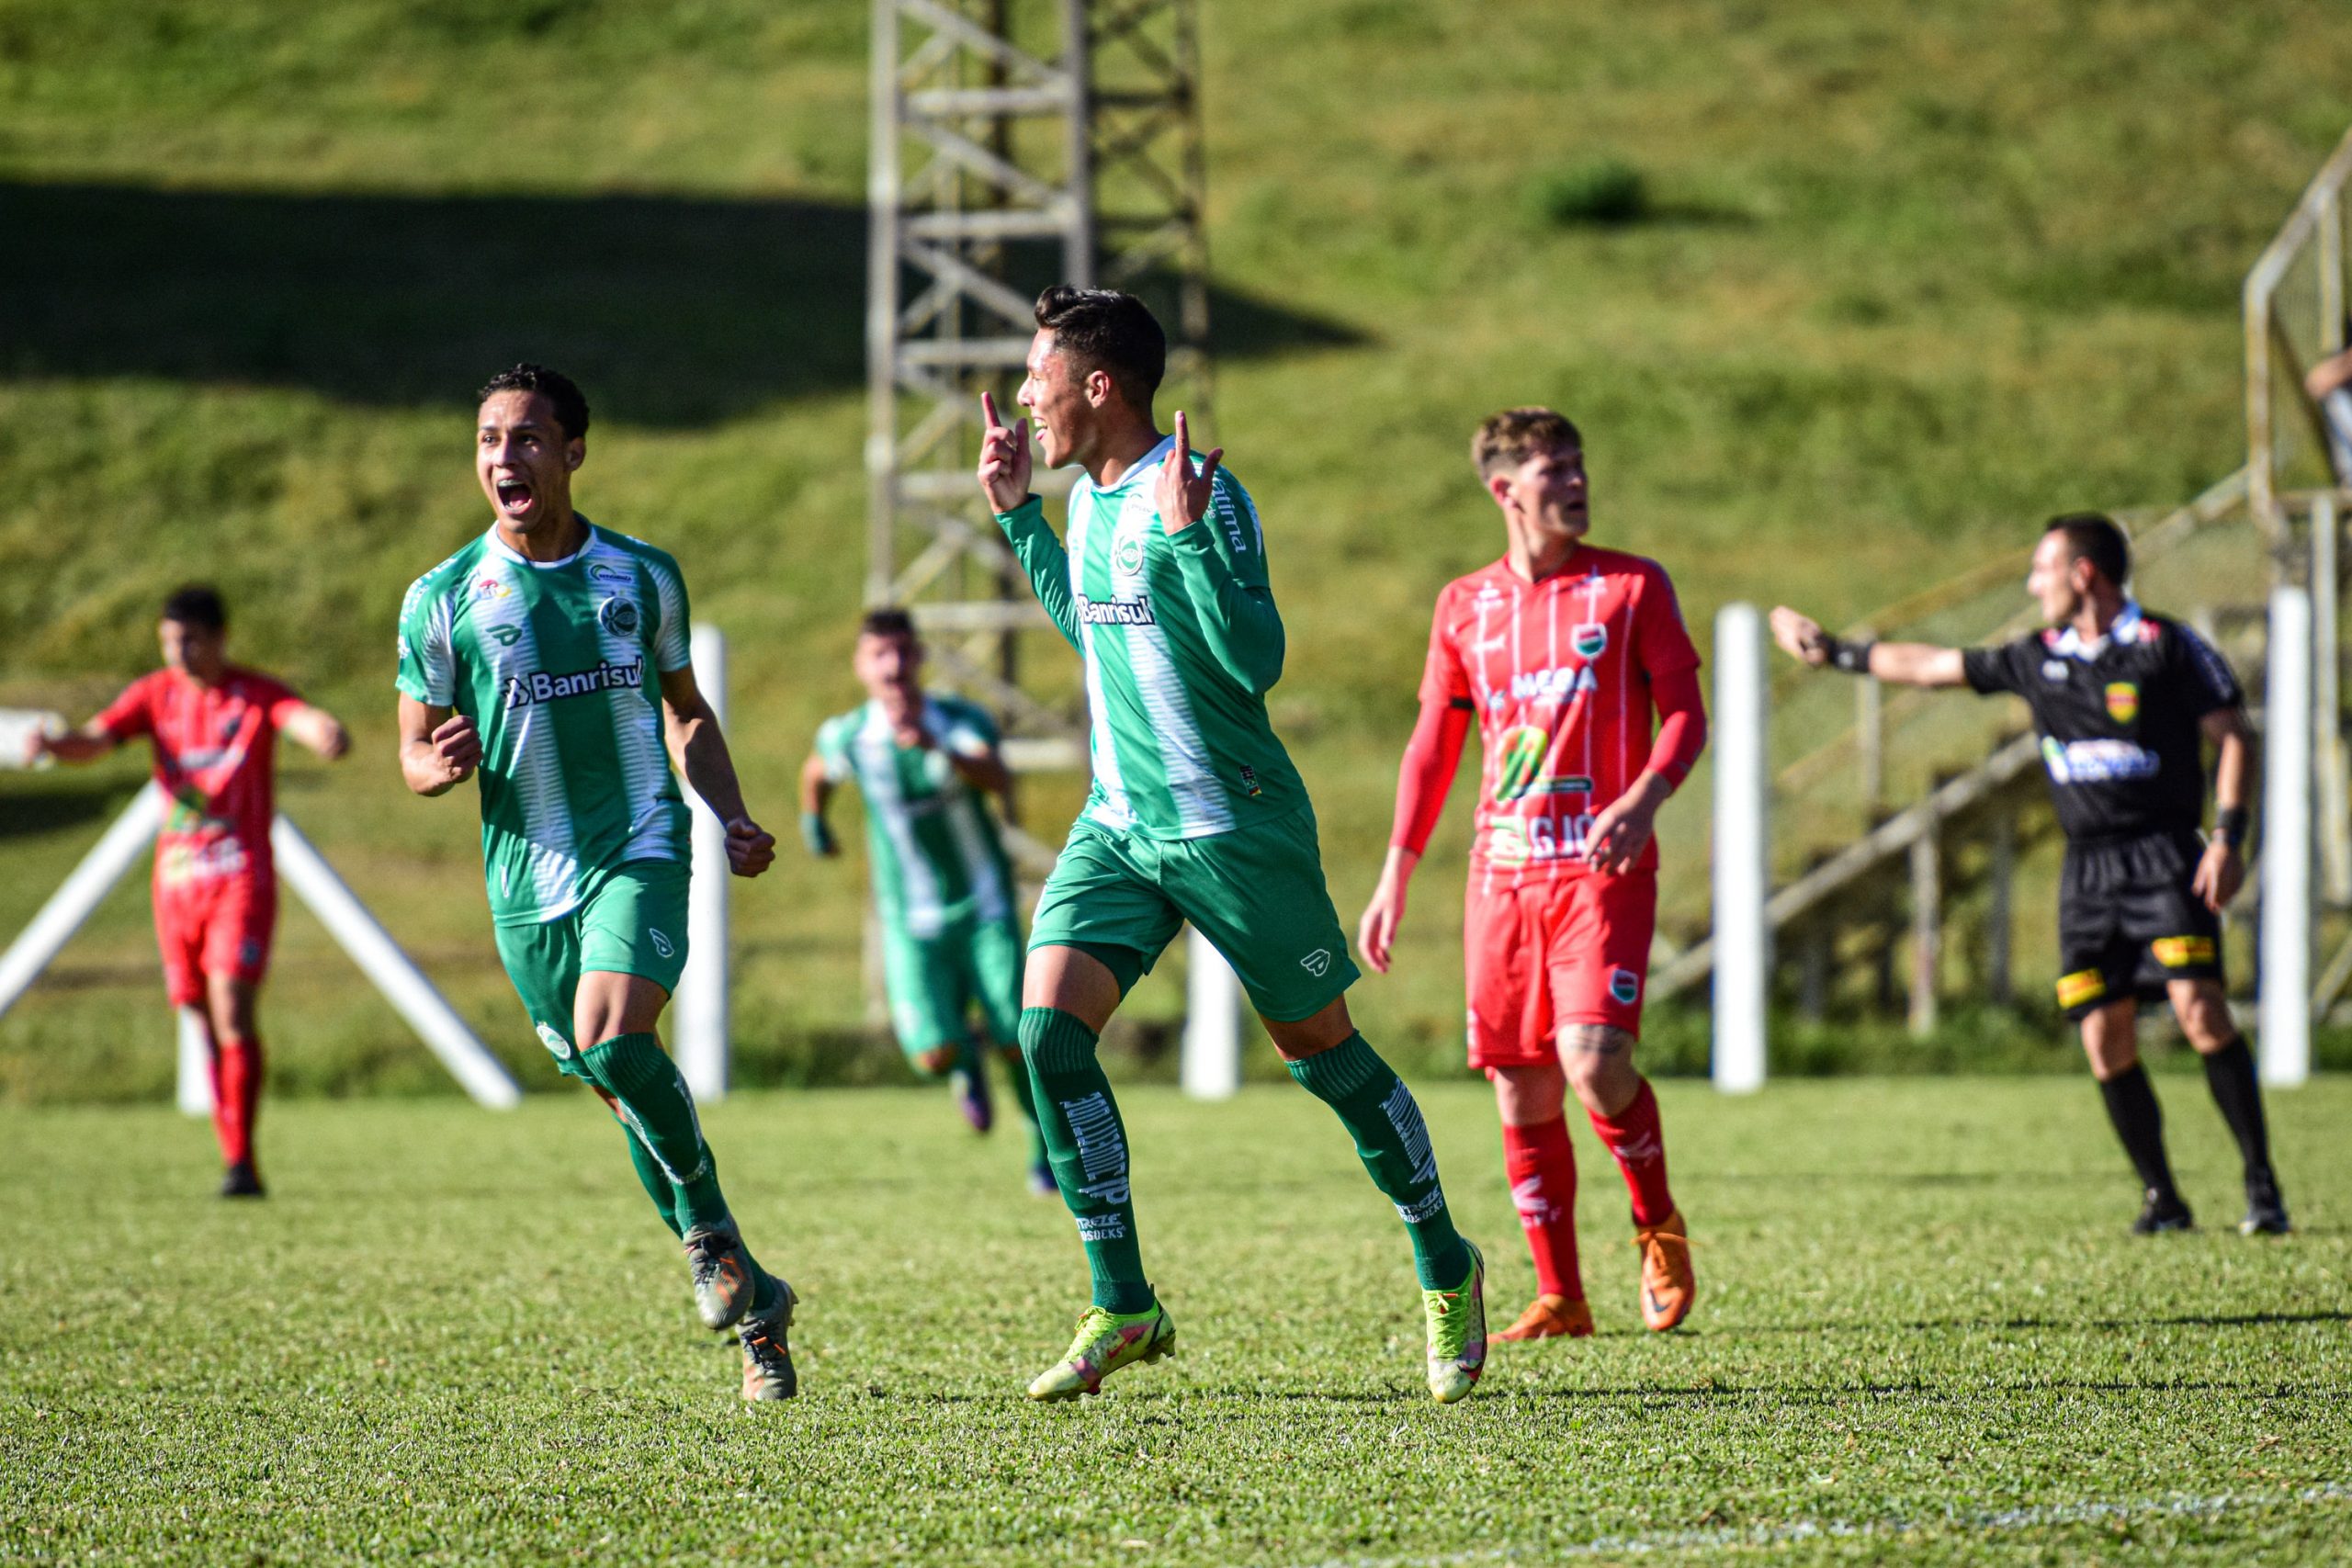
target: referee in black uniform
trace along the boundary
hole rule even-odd
[[[2284,1234],[2290,1226],[2271,1166],[2254,1059],[2225,1006],[2218,913],[2243,885],[2250,744],[2241,690],[2224,660],[2186,626],[2146,612],[2124,594],[2130,555],[2122,530],[2105,515],[2085,512],[2053,519],[2037,547],[2027,583],[2050,627],[2000,647],[1962,650],[1928,645],[1839,641],[1809,618],[1782,606],[1770,618],[1779,646],[1804,662],[1909,685],[2014,693],[2027,700],[2034,720],[2066,845],[2060,898],[2061,1007],[2076,1022],[2111,1121],[2141,1179],[2145,1201],[2132,1229],[2141,1235],[2191,1228],[2192,1213],[2177,1190],[2163,1143],[2161,1112],[2135,1047],[2137,1002],[2168,996],[2184,1033],[2201,1056],[2210,1089],[2242,1152],[2247,1206],[2242,1232]],[[2209,839],[2199,833],[2206,791],[2202,742],[2216,745],[2216,829]]]

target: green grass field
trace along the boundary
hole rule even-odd
[[[1211,427],[1263,508],[1293,653],[1273,711],[1318,805],[1336,899],[1351,918],[1373,886],[1435,591],[1497,550],[1497,524],[1463,457],[1476,419],[1506,402],[1556,400],[1588,429],[1599,537],[1666,560],[1701,637],[1726,599],[1790,600],[1839,621],[1981,561],[2057,509],[2178,502],[2242,460],[2238,280],[2344,125],[2352,28],[2294,0],[1934,0],[1419,5],[1392,0],[1204,1],[1200,17],[1219,375]],[[489,369],[526,354],[573,367],[597,404],[582,508],[672,548],[734,650],[733,739],[754,807],[781,823],[815,724],[855,697],[844,663],[864,567],[863,358],[866,6],[860,0],[543,0],[491,10],[445,0],[0,0],[0,702],[89,713],[153,660],[153,607],[182,578],[221,580],[239,615],[236,646],[350,717],[359,747],[341,769],[290,763],[288,807],[518,1070],[544,1075],[489,956],[468,806],[407,799],[390,761],[392,622],[403,585],[486,523],[469,469],[468,393]],[[741,1043],[787,1076],[851,1070],[861,868],[790,857],[739,902]],[[0,1030],[0,1097],[14,1102],[153,1093],[159,1032],[144,909],[128,889]],[[424,1088],[401,1028],[295,915],[273,998],[288,1088]],[[1453,918],[1465,807],[1457,800],[1418,889],[1396,976],[1357,993],[1374,1038],[1419,1067],[1446,1060],[1460,1025]],[[0,775],[0,931],[17,928],[141,774],[128,757],[85,774]],[[1704,787],[1668,807],[1664,925],[1679,941],[1704,928]],[[1634,170],[1648,197],[1632,222],[1558,224],[1543,208],[1596,161]],[[1034,787],[1030,826],[1050,840],[1076,805],[1076,779]],[[2040,995],[2055,970],[2040,927],[2021,925],[2020,990]],[[1181,993],[1156,982],[1135,1010],[1165,1019]],[[1040,638],[1031,657],[1067,678],[1067,651]]]
[[[270,1106],[262,1131],[274,1196],[259,1206],[214,1201],[208,1133],[166,1112],[58,1109],[0,1111],[0,1177],[12,1195],[0,1301],[0,1560],[24,1562],[404,1561],[1386,1564],[1622,1558],[1805,1562],[2320,1562],[2337,1558],[2352,1511],[2352,1159],[2341,1136],[2352,1087],[2332,1081],[2273,1098],[2279,1161],[2302,1233],[2279,1242],[2236,1236],[2234,1160],[2197,1081],[2165,1081],[2176,1159],[2207,1231],[2149,1243],[2126,1236],[2131,1186],[2086,1082],[1784,1084],[1746,1102],[1673,1084],[1662,1090],[1679,1201],[1693,1219],[1702,1301],[1685,1331],[1663,1339],[1638,1330],[1622,1184],[1579,1130],[1586,1271],[1602,1329],[1593,1341],[1498,1349],[1469,1403],[1440,1409],[1419,1389],[1417,1310],[1403,1241],[1325,1111],[1304,1095],[1262,1089],[1220,1108],[1144,1089],[1127,1096],[1146,1252],[1183,1333],[1182,1353],[1075,1407],[1028,1407],[1020,1383],[1060,1347],[1085,1286],[1067,1215],[1018,1191],[1018,1147],[971,1139],[941,1097],[888,1090],[737,1097],[707,1118],[746,1231],[804,1292],[797,1404],[741,1407],[731,1348],[693,1326],[681,1263],[634,1186],[615,1129],[585,1095],[537,1099],[510,1117],[427,1102]],[[1483,1094],[1455,1087],[1425,1097],[1459,1215],[1495,1261],[1494,1303],[1506,1319],[1531,1288]]]

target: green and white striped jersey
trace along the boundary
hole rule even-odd
[[[815,744],[828,778],[837,784],[854,782],[863,793],[875,897],[883,917],[917,940],[931,940],[962,919],[1003,919],[1012,911],[1012,881],[994,818],[982,796],[953,768],[946,752],[975,755],[997,745],[998,728],[986,711],[956,696],[930,694],[924,699],[923,725],[936,744],[930,748],[901,747],[878,705],[871,702],[823,723]]]
[[[1253,502],[1227,470],[1217,469],[1211,513],[1174,536],[1164,531],[1154,491],[1170,443],[1165,439],[1111,487],[1098,489],[1081,475],[1071,494],[1066,542],[1055,539],[1035,496],[998,519],[1049,615],[1082,656],[1091,716],[1094,782],[1081,818],[1108,829],[1163,840],[1195,839],[1283,817],[1306,803],[1304,786],[1270,722],[1263,695],[1282,673],[1284,637],[1268,580],[1263,531]]]
[[[407,592],[400,621],[398,689],[422,704],[450,707],[475,719],[484,749],[479,777],[486,884],[494,923],[517,926],[558,919],[576,907],[585,877],[634,860],[689,861],[689,817],[667,755],[658,676],[689,665],[689,604],[673,558],[639,541],[591,526],[582,547],[561,561],[534,563],[487,533],[417,580]]]

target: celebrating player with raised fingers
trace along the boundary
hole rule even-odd
[[[1589,493],[1579,432],[1551,409],[1520,408],[1491,416],[1476,434],[1472,459],[1506,526],[1505,556],[1442,590],[1433,619],[1417,724],[1403,761],[1390,849],[1374,895],[1359,923],[1359,948],[1375,971],[1387,971],[1410,880],[1440,817],[1471,723],[1480,725],[1485,756],[1464,911],[1469,1060],[1495,1084],[1512,1195],[1536,1265],[1537,1296],[1502,1338],[1589,1336],[1594,1325],[1580,1279],[1574,1214],[1576,1170],[1563,1109],[1571,1086],[1627,1182],[1642,1262],[1641,1313],[1652,1330],[1670,1330],[1688,1314],[1695,1289],[1682,1216],[1670,1197],[1656,1097],[1634,1064],[1656,907],[1655,813],[1700,756],[1706,733],[1694,651],[1666,572],[1652,560],[1586,544]]]

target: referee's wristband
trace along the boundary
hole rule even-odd
[[[1871,655],[1876,645],[1874,639],[1844,640],[1833,637],[1826,638],[1825,645],[1828,664],[1844,672],[1856,675],[1869,675]]]
[[[2216,832],[2221,840],[2232,850],[2239,850],[2244,847],[2249,833],[2249,812],[2245,807],[2222,808],[2217,813]]]
[[[800,828],[805,845],[811,852],[820,856],[827,856],[834,852],[835,842],[828,823],[820,812],[804,811],[800,816]]]

